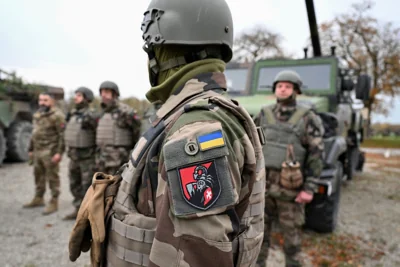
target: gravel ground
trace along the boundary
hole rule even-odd
[[[61,164],[60,168],[61,178],[61,192],[59,204],[59,211],[47,216],[42,215],[42,207],[31,209],[22,209],[22,205],[33,197],[34,189],[33,168],[26,163],[10,164],[5,164],[0,170],[0,176],[4,184],[0,188],[0,243],[0,266],[14,267],[77,266],[90,266],[89,255],[84,254],[74,263],[70,263],[68,255],[68,243],[69,235],[74,223],[73,221],[62,221],[64,215],[72,210],[72,196],[69,191],[69,187],[67,175],[67,168],[68,160],[64,159]],[[48,188],[45,197],[46,201],[50,200],[50,192]]]
[[[74,222],[62,221],[62,217],[72,209],[72,197],[69,191],[67,172],[68,159],[64,159],[61,164],[61,193],[58,212],[48,216],[41,216],[42,208],[28,209],[21,209],[23,203],[31,200],[34,190],[33,172],[32,167],[25,163],[11,164],[5,164],[0,170],[0,177],[4,182],[0,190],[0,266],[21,266],[25,267],[44,266],[90,266],[89,256],[86,252],[75,263],[71,263],[68,258],[68,238]],[[375,261],[366,255],[363,262],[338,266],[379,266],[386,267],[400,266],[400,184],[399,179],[400,159],[367,157],[364,173],[356,176],[353,181],[347,183],[343,186],[339,224],[336,234],[361,236],[363,241],[358,244],[362,248],[372,248],[385,254],[379,259]],[[280,250],[275,248],[271,250],[268,262],[268,267],[279,267],[284,266],[283,256]],[[49,191],[46,191],[46,201],[50,198]],[[390,165],[385,169],[385,163]],[[316,235],[311,233],[306,235]]]

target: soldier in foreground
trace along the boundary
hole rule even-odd
[[[272,217],[278,217],[284,236],[284,252],[287,267],[301,266],[301,260],[299,254],[301,247],[301,228],[305,221],[305,204],[311,202],[316,188],[312,180],[319,179],[323,166],[323,158],[324,146],[322,137],[323,131],[321,120],[311,107],[301,106],[296,103],[296,95],[301,93],[302,82],[299,75],[295,72],[286,70],[279,73],[276,77],[272,89],[277,98],[277,104],[264,107],[255,119],[257,125],[263,126],[267,142],[263,148],[266,171],[267,195],[265,203],[266,221],[263,245],[258,261],[259,266],[266,266],[266,261],[268,254]]]
[[[233,24],[229,8],[224,0],[152,0],[146,12],[142,25],[145,50],[149,57],[149,71],[152,88],[145,94],[150,102],[161,101],[162,105],[152,120],[152,125],[141,138],[129,157],[129,161],[113,176],[102,173],[95,174],[93,184],[88,191],[79,212],[69,243],[70,259],[74,262],[82,251],[87,251],[91,245],[91,260],[93,265],[169,267],[173,266],[210,267],[254,266],[263,240],[263,217],[265,186],[265,172],[260,139],[255,125],[248,113],[235,102],[227,98],[226,89],[225,66],[232,58]],[[91,235],[83,235],[88,229],[88,220],[91,226]],[[95,209],[100,205],[105,208],[101,210]]]
[[[52,196],[49,203],[43,212],[43,215],[50,214],[58,210],[58,199],[60,192],[59,163],[65,150],[64,141],[64,136],[65,118],[63,113],[55,107],[55,100],[50,93],[41,93],[39,96],[39,108],[33,117],[33,131],[29,151],[29,157],[33,157],[35,184],[35,195],[31,202],[25,204],[23,208],[32,208],[44,205],[44,196],[46,189],[46,180],[49,184]]]
[[[96,167],[97,171],[102,171],[106,173],[113,174],[119,169],[129,155],[130,150],[134,147],[139,137],[140,131],[140,122],[137,115],[131,107],[119,101],[119,88],[114,82],[108,81],[104,81],[100,86],[99,90],[102,101],[101,103],[102,113],[98,123],[96,139],[97,150]]]
[[[68,172],[70,183],[70,189],[74,198],[73,202],[74,210],[63,218],[66,220],[75,219],[80,205],[87,190],[92,182],[92,177],[95,170],[96,135],[97,117],[95,113],[89,108],[89,104],[93,101],[94,97],[93,93],[89,88],[83,87],[79,87],[75,92],[74,103],[75,101],[75,106],[67,117],[67,123],[65,133],[65,143],[68,149],[68,156],[70,160],[68,168]]]

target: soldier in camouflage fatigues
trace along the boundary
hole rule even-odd
[[[301,107],[296,102],[296,94],[301,93],[301,79],[297,73],[290,71],[283,71],[278,74],[273,85],[273,91],[277,97],[277,103],[269,107],[264,107],[255,119],[256,124],[262,126],[266,135],[266,143],[263,149],[266,167],[267,192],[265,206],[265,229],[263,247],[258,260],[259,266],[265,266],[268,252],[272,218],[278,218],[284,237],[284,252],[287,266],[301,266],[301,260],[299,254],[301,247],[301,228],[305,221],[305,204],[310,202],[316,189],[316,185],[311,180],[319,179],[323,166],[323,158],[324,146],[322,137],[323,131],[321,120],[313,110],[307,107]],[[301,163],[304,183],[297,189],[283,187],[281,177],[281,164],[286,160],[288,145],[294,145],[295,158]],[[285,132],[293,130],[292,140],[285,140]],[[279,144],[284,149],[279,152]],[[277,158],[279,162],[275,163]]]
[[[265,184],[265,174],[260,137],[250,115],[235,102],[229,99],[226,92],[225,65],[232,58],[232,18],[225,0],[201,1],[197,0],[177,1],[158,0],[151,2],[146,13],[142,28],[149,58],[150,81],[153,86],[146,96],[151,102],[160,101],[164,103],[151,120],[151,127],[143,135],[129,158],[129,162],[120,169],[122,179],[107,221],[105,248],[100,255],[92,241],[92,264],[102,260],[107,266],[196,267],[236,267],[255,266],[263,237],[263,219]],[[85,229],[79,226],[91,218],[87,214],[94,205],[88,198],[86,208],[80,210],[70,241],[70,259],[74,261],[80,252],[81,234]],[[169,39],[178,26],[190,29],[178,40]],[[157,24],[165,30],[159,44],[153,43],[154,36],[161,37]],[[97,195],[95,186],[91,195]],[[193,45],[193,40],[197,40],[198,45]],[[169,45],[160,45],[165,41]],[[193,21],[195,15],[199,20]]]
[[[33,131],[29,150],[29,154],[32,159],[33,156],[35,182],[36,188],[35,197],[28,203],[23,206],[25,208],[30,208],[44,205],[44,194],[46,190],[46,180],[49,184],[52,197],[48,205],[43,212],[43,216],[52,213],[58,210],[58,197],[60,193],[59,164],[65,148],[64,143],[64,135],[65,119],[64,115],[59,109],[55,108],[55,99],[49,94],[43,93],[39,95],[39,110],[33,115]]]
[[[161,103],[159,102],[155,102],[157,103],[152,103],[151,105],[144,114],[142,119],[141,126],[141,135],[151,127],[151,123],[150,118],[153,117],[161,106]]]
[[[124,162],[129,155],[130,150],[134,147],[139,137],[141,124],[138,116],[131,107],[119,101],[119,88],[114,82],[106,81],[100,85],[99,91],[102,98],[101,108],[103,112],[100,117],[97,130],[96,141],[97,148],[96,167],[97,171],[101,171],[107,173],[114,174]]]
[[[70,183],[70,189],[74,198],[73,205],[75,208],[72,212],[64,217],[65,220],[75,219],[81,202],[87,190],[92,182],[92,177],[95,170],[96,135],[97,117],[94,111],[90,110],[89,105],[94,98],[93,92],[89,88],[81,87],[75,91],[75,96],[74,100],[75,104],[75,108],[67,115],[67,123],[65,133],[65,142],[68,149],[68,156],[70,159],[68,168],[68,172]]]

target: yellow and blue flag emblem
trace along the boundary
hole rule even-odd
[[[202,151],[218,147],[224,146],[226,144],[225,143],[222,132],[223,131],[219,130],[214,132],[203,135],[198,137],[198,140],[200,148]]]

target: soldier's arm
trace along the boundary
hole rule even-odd
[[[29,147],[28,152],[33,152],[34,147],[34,143],[32,138],[30,139],[30,143]]]
[[[256,126],[261,126],[260,124],[261,122],[261,118],[263,114],[262,109],[254,118],[253,120]]]
[[[141,123],[140,119],[136,112],[133,110],[130,111],[125,113],[124,116],[125,119],[124,120],[128,128],[130,128],[132,131],[132,137],[134,144],[138,141],[140,133]]]
[[[64,115],[60,112],[60,113],[56,115],[55,125],[57,132],[58,137],[58,141],[56,153],[60,154],[61,155],[64,153],[65,149],[64,135],[65,125],[66,123]]]
[[[85,115],[82,122],[82,127],[85,129],[95,129],[97,128],[98,120],[98,116],[95,112],[89,111]]]
[[[305,141],[308,152],[305,169],[305,180],[304,189],[309,192],[314,192],[316,185],[310,181],[310,178],[315,179],[319,179],[323,168],[323,157],[324,151],[323,134],[323,130],[321,121],[314,112],[309,112],[305,118],[306,126],[306,134]]]
[[[158,186],[156,202],[157,222],[157,229],[150,255],[150,266],[166,267],[171,266],[212,267],[233,266],[232,239],[241,230],[239,218],[247,207],[248,196],[243,193],[248,191],[255,181],[249,181],[249,175],[241,174],[244,164],[253,164],[255,169],[255,160],[251,154],[252,146],[247,136],[239,130],[235,133],[221,126],[220,121],[208,121],[203,117],[202,121],[184,125],[167,138],[160,157]],[[199,185],[194,178],[195,173],[207,177],[206,184],[213,184],[212,189],[199,190]],[[241,205],[235,207],[240,201]]]

